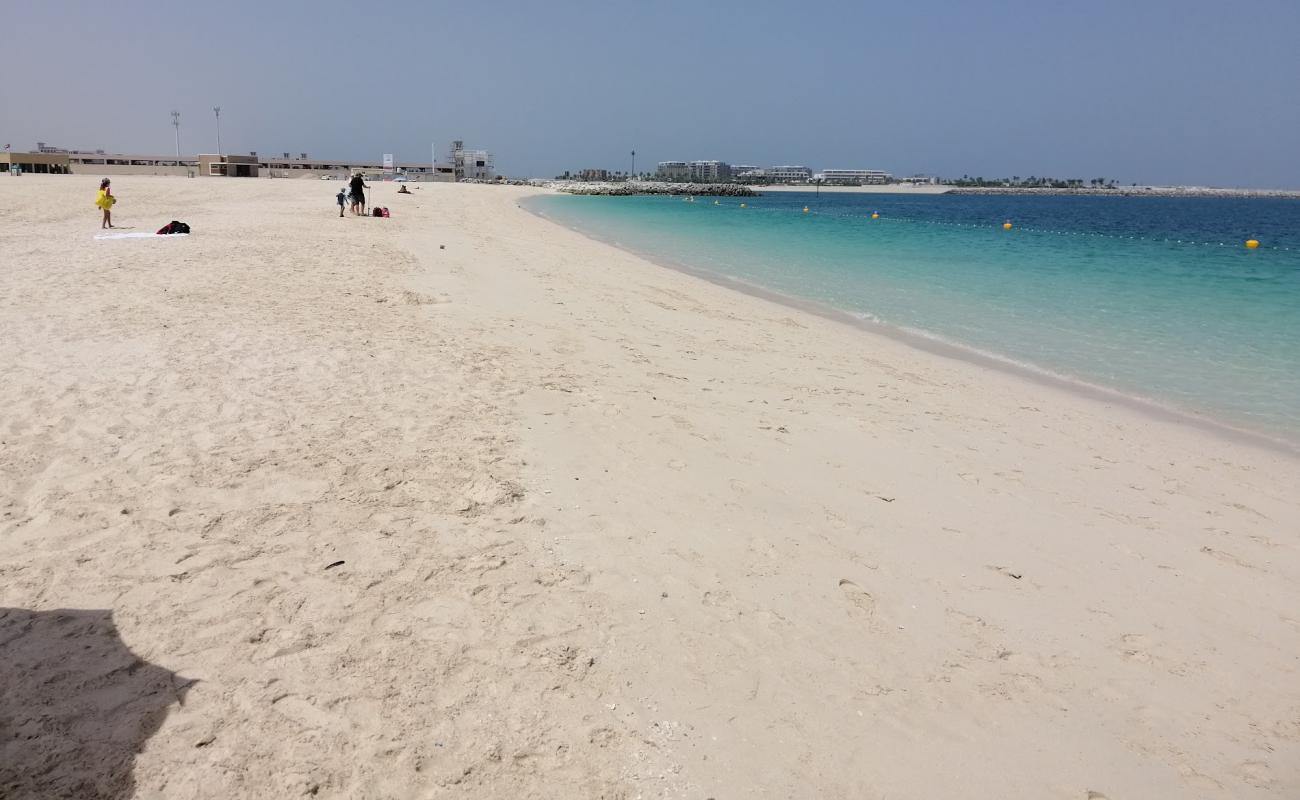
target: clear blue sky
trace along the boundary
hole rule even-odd
[[[62,146],[165,153],[174,150],[169,110],[182,110],[182,150],[215,151],[212,105],[222,105],[222,143],[227,152],[299,150],[326,157],[427,159],[431,138],[444,147],[454,137],[494,151],[503,172],[545,176],[583,167],[626,169],[634,147],[639,168],[666,159],[720,159],[736,163],[880,168],[897,174],[1044,175],[1141,181],[1300,188],[1300,3],[1295,0],[1176,0],[800,2],[665,1],[419,2],[41,2],[6,2],[0,51],[0,141],[28,150],[37,139]]]

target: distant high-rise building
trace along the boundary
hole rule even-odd
[[[691,180],[705,182],[725,182],[730,180],[732,173],[730,165],[725,162],[712,160],[710,161],[693,161],[689,164]]]
[[[691,172],[690,165],[684,161],[666,161],[658,163],[658,167],[656,171],[656,176],[658,180],[671,182],[680,181],[686,181],[691,179]]]

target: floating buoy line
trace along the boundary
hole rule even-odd
[[[1149,242],[1210,247],[1243,247],[1250,250],[1266,250],[1290,252],[1300,252],[1300,247],[1266,245],[1254,237],[1247,239],[1240,246],[1226,241],[1203,241],[1165,237],[1055,230],[1046,228],[1018,227],[1009,219],[997,224],[950,222],[909,217],[884,217],[877,210],[862,216],[867,219],[893,223],[905,223],[969,229],[987,229],[1052,235]],[[860,216],[855,214],[825,213],[813,210],[807,205],[800,208],[803,214],[850,218]],[[739,208],[747,208],[747,203],[741,202]],[[713,205],[722,206],[721,201],[715,200]],[[691,197],[687,202],[695,202]]]
[[[979,223],[969,223],[949,222],[903,217],[889,217],[884,221],[972,229],[998,229],[1030,233],[1105,239],[1138,241],[1210,247],[1243,246],[1249,250],[1300,251],[1300,249],[1287,246],[1265,246],[1256,238],[1247,239],[1240,246],[1227,241],[1204,241],[1156,236],[1149,236],[1056,230],[1045,228],[1023,227],[1014,226],[1012,220],[1007,220],[998,225]]]

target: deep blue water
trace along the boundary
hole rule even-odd
[[[774,193],[757,199],[709,198],[546,196],[531,201],[533,208],[554,219],[644,254],[725,276],[983,352],[1026,367],[1101,386],[1297,442],[1300,438],[1300,201],[1290,199],[905,195]],[[1256,251],[1242,246],[1249,237],[1262,242]]]

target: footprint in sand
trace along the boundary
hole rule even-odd
[[[838,584],[845,596],[854,608],[859,612],[869,617],[874,616],[875,606],[875,601],[872,595],[849,579],[841,579]]]
[[[1230,553],[1207,546],[1200,547],[1200,552],[1207,554],[1223,562],[1250,569],[1259,569],[1257,566]]]
[[[1134,633],[1130,634],[1123,634],[1120,638],[1120,643],[1117,649],[1120,654],[1132,660],[1144,663],[1149,663],[1153,660],[1148,652],[1151,645],[1149,637],[1142,634]]]

